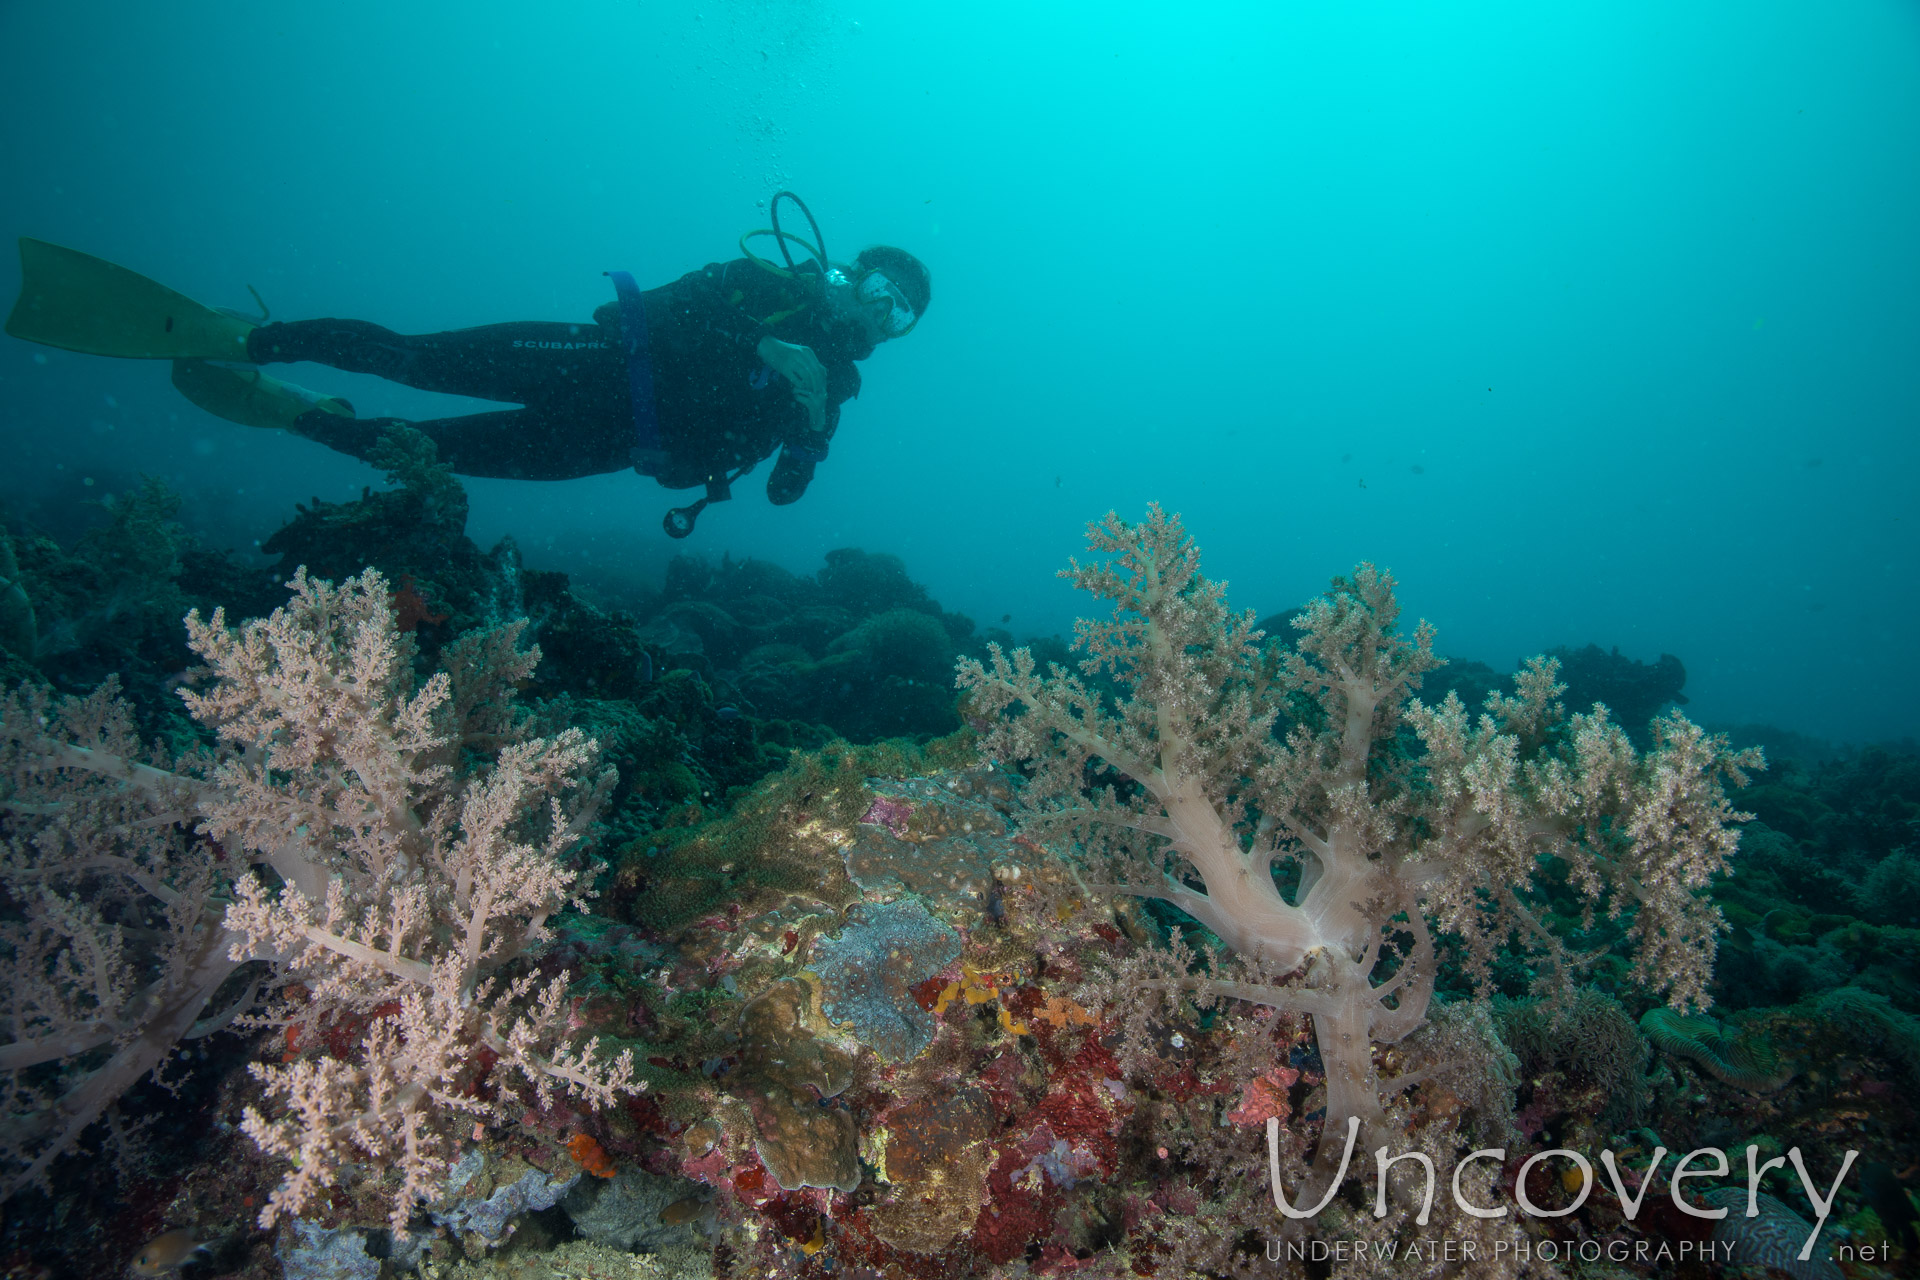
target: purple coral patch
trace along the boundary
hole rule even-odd
[[[905,836],[907,829],[907,822],[912,813],[912,806],[904,801],[886,796],[876,797],[859,822],[884,826],[896,836]]]

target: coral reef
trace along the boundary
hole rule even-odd
[[[820,723],[852,741],[945,734],[958,727],[949,678],[955,652],[978,650],[972,620],[942,611],[908,575],[896,557],[842,549],[828,553],[826,565],[811,580],[762,562],[724,560],[717,566],[683,556],[671,562],[662,598],[646,611],[640,633],[650,648],[672,655],[671,661],[696,666],[730,688],[742,711],[762,720]]]
[[[1545,655],[1557,662],[1559,676],[1566,686],[1565,698],[1569,706],[1590,708],[1597,703],[1605,705],[1615,719],[1639,745],[1646,745],[1649,724],[1667,705],[1687,705],[1688,699],[1683,693],[1687,672],[1678,657],[1663,653],[1653,665],[1624,657],[1616,646],[1610,652],[1590,643],[1580,648],[1556,647]]]
[[[812,998],[808,984],[789,979],[776,984],[747,1004],[741,1013],[742,1054],[733,1087],[748,1097],[756,1129],[755,1153],[781,1189],[795,1191],[812,1186],[850,1192],[860,1183],[856,1130],[852,1117],[843,1110],[823,1105],[843,1093],[853,1081],[853,1059],[847,1052],[812,1035],[805,1026]]]
[[[1488,988],[1496,948],[1513,936],[1540,955],[1542,983],[1577,960],[1525,903],[1543,853],[1564,861],[1591,907],[1634,914],[1626,937],[1639,948],[1633,976],[1685,1007],[1705,998],[1720,919],[1703,892],[1737,845],[1723,783],[1743,784],[1758,755],[1734,752],[1677,715],[1655,723],[1655,749],[1642,759],[1603,709],[1562,722],[1552,662],[1536,660],[1475,724],[1456,698],[1429,709],[1411,696],[1435,659],[1427,626],[1400,638],[1392,579],[1365,565],[1295,619],[1302,638],[1277,660],[1258,645],[1251,615],[1230,615],[1219,587],[1199,576],[1197,553],[1178,522],[1154,508],[1138,526],[1111,516],[1089,528],[1089,546],[1112,560],[1068,571],[1076,584],[1115,604],[1113,621],[1081,623],[1082,672],[1106,674],[1126,695],[1112,700],[1060,667],[1043,677],[1026,651],[960,664],[973,713],[994,720],[983,741],[992,757],[1031,768],[1021,824],[1035,841],[1084,850],[1090,888],[1164,900],[1198,921],[1254,967],[1247,981],[1171,974],[1159,981],[1311,1015],[1327,1077],[1326,1121],[1313,1169],[1316,1184],[1334,1179],[1346,1129],[1357,1125],[1369,1150],[1391,1136],[1371,1046],[1403,1040],[1423,1024],[1437,969],[1428,915],[1459,942],[1468,968]],[[1306,714],[1281,746],[1270,734],[1284,696],[1298,697]],[[1284,897],[1271,871],[1277,860],[1301,867],[1293,901]],[[1087,788],[1090,766],[1125,781]]]
[[[1920,763],[1911,748],[1841,749],[1746,729],[1797,754],[1755,788],[1736,866],[1701,884],[1730,817],[1703,773],[1737,761],[1670,715],[1633,752],[1613,726],[1643,712],[1563,717],[1595,694],[1542,662],[1510,682],[1477,662],[1431,670],[1422,634],[1396,635],[1387,579],[1365,570],[1251,637],[1176,553],[1150,559],[1177,613],[1218,622],[1159,652],[1151,609],[1081,651],[1033,640],[1035,695],[1065,689],[1039,673],[1083,659],[1073,725],[1119,756],[1052,738],[1057,701],[998,726],[976,695],[961,730],[944,667],[1012,638],[941,610],[895,557],[838,549],[810,576],[756,561],[675,559],[662,592],[606,599],[466,541],[458,482],[403,436],[385,459],[395,490],[300,513],[282,543],[332,572],[387,571],[316,603],[192,541],[173,496],[151,484],[101,504],[93,533],[60,545],[13,519],[0,568],[1,667],[18,688],[0,747],[0,944],[26,975],[7,990],[10,1173],[52,1185],[8,1202],[0,1253],[10,1272],[108,1276],[162,1232],[194,1231],[216,1275],[940,1277],[1560,1274],[1647,1277],[1657,1266],[1579,1261],[1575,1247],[1700,1244],[1717,1226],[1679,1213],[1652,1152],[1726,1148],[1735,1168],[1688,1191],[1745,1193],[1744,1147],[1768,1160],[1798,1146],[1821,1181],[1857,1150],[1820,1248],[1892,1249],[1845,1265],[1855,1280],[1889,1280],[1910,1264],[1920,1170],[1920,931],[1908,920]],[[550,754],[495,840],[572,882],[484,927],[471,999],[445,1000],[403,960],[445,971],[470,948],[446,890],[489,795],[505,806],[520,750],[597,739],[595,762]],[[1403,1162],[1376,1217],[1368,1152],[1355,1152],[1358,1181],[1292,1236],[1271,1201],[1266,1125],[1289,1196],[1311,1190],[1315,1149],[1355,1093],[1376,1103],[1384,1142],[1442,1170],[1430,1218]],[[1262,897],[1163,833],[1176,815],[1185,840],[1211,820],[1289,907],[1317,912],[1305,970],[1208,927],[1204,911]],[[302,1171],[258,1148],[246,1129],[287,1134],[296,1075],[360,1117],[376,1155],[337,1122],[310,1149],[338,1174],[265,1231],[257,1219]],[[302,671],[352,697],[329,719],[247,720],[246,706]],[[200,675],[178,615],[220,604],[303,623],[197,634],[223,657]],[[1564,1217],[1475,1220],[1454,1210],[1444,1178],[1460,1151],[1493,1148],[1461,1183],[1477,1204],[1529,1198]],[[544,1070],[599,1037],[601,1069],[629,1048],[630,1089],[571,1093]],[[1552,1149],[1605,1149],[1649,1199],[1636,1221]],[[560,822],[619,851],[610,876],[551,842]],[[1663,972],[1715,1004],[1716,1024],[1660,1007]],[[993,746],[1024,730],[1051,750],[980,764],[975,729]],[[1353,998],[1374,1000],[1358,1050],[1329,1040]],[[1724,1082],[1699,1053],[1726,1068],[1794,1074],[1764,1094]],[[1771,1170],[1760,1190],[1810,1222],[1793,1171]],[[1267,1256],[1284,1239],[1351,1248],[1308,1263]],[[528,1023],[535,1079],[496,1049]],[[1186,781],[1205,802],[1172,813],[1151,788]],[[425,1151],[410,1216],[395,1230],[409,1159]],[[1654,692],[1666,668],[1598,657]],[[1472,1268],[1419,1250],[1431,1239],[1478,1250]],[[1764,1245],[1745,1218],[1717,1224],[1741,1250]],[[225,927],[263,905],[259,947]],[[1162,723],[1191,734],[1185,753],[1160,752]],[[177,690],[221,702],[196,722]],[[337,872],[346,908],[330,921],[326,882]],[[87,1048],[67,1055],[53,1028],[78,1029]],[[1732,926],[1708,955],[1713,903]],[[1689,840],[1709,847],[1693,864],[1665,856]],[[1137,824],[1106,831],[1076,806]],[[569,902],[599,884],[596,916]]]
[[[949,1093],[928,1093],[908,1100],[882,1117],[876,1144],[884,1154],[881,1175],[890,1190],[886,1201],[876,1205],[871,1214],[873,1235],[888,1246],[915,1254],[939,1254],[971,1228],[988,1198],[987,1181],[992,1161],[996,1113],[985,1093],[975,1086],[962,1086]]]
[[[848,875],[866,893],[912,893],[936,902],[974,910],[989,908],[995,889],[994,847],[1009,831],[995,803],[1006,803],[1011,794],[1004,781],[992,775],[961,774],[943,786],[925,778],[897,783],[873,782],[876,798],[862,818],[858,836],[844,851]],[[991,789],[991,798],[978,792],[983,787]]]
[[[680,823],[657,830],[626,845],[610,892],[633,916],[666,933],[710,911],[758,911],[779,897],[803,889],[821,899],[847,905],[859,898],[859,890],[850,882],[847,850],[838,833],[854,829],[867,836],[862,820],[878,800],[866,780],[879,774],[901,778],[972,758],[970,742],[937,740],[923,749],[897,743],[858,747],[835,743],[817,753],[796,753],[781,772],[735,802],[730,812],[713,805],[717,820],[710,820],[706,804],[690,804],[677,815]]]
[[[1823,994],[1813,1001],[1814,1015],[1828,1027],[1836,1042],[1880,1055],[1885,1062],[1910,1081],[1920,1081],[1920,1018],[1897,1009],[1884,994],[1844,985]]]
[[[487,560],[464,534],[469,505],[463,488],[447,466],[438,461],[435,442],[412,427],[395,426],[379,440],[373,460],[397,489],[363,492],[362,498],[346,503],[327,503],[316,497],[261,545],[262,552],[280,557],[277,570],[283,578],[303,567],[316,576],[345,578],[372,566],[402,587],[412,607],[405,630],[414,631],[419,623],[446,624],[454,611],[480,621],[500,621],[507,601],[487,600],[489,579],[512,552],[505,546],[495,549],[491,576]]]
[[[4,528],[0,528],[0,649],[30,661],[39,650],[39,629],[31,598],[22,580],[18,562]]]
[[[655,1176],[629,1165],[604,1182],[589,1180],[576,1183],[562,1203],[577,1232],[586,1239],[628,1254],[640,1253],[654,1255],[691,1248],[701,1242],[690,1224],[697,1215],[689,1211],[684,1218],[672,1211],[674,1206],[687,1204],[692,1187],[683,1180]]]
[[[449,1168],[437,1202],[429,1209],[435,1224],[461,1236],[477,1236],[489,1245],[502,1241],[515,1229],[517,1219],[528,1213],[548,1210],[559,1204],[582,1179],[578,1170],[559,1177],[543,1169],[510,1166],[506,1169],[490,1168],[480,1150],[470,1150]]]
[[[416,1200],[430,1198],[470,1127],[509,1115],[511,1072],[542,1105],[563,1094],[605,1103],[634,1087],[630,1056],[608,1063],[567,1039],[565,985],[508,968],[546,934],[545,919],[567,904],[584,910],[573,853],[612,781],[592,771],[594,745],[576,732],[532,739],[512,697],[539,654],[517,648],[518,625],[470,635],[446,652],[446,670],[419,685],[383,579],[371,571],[338,587],[297,573],[292,603],[238,630],[189,614],[189,644],[207,664],[203,689],[182,690],[188,709],[229,748],[165,766],[140,763],[110,690],[48,722],[43,703],[11,695],[0,728],[10,756],[8,880],[28,904],[24,925],[7,937],[14,1070],[60,1061],[68,1068],[57,1105],[31,1109],[24,1079],[12,1089],[10,1190],[34,1179],[134,1082],[165,1060],[239,962],[267,962],[270,1006],[249,1025],[284,1028],[290,1061],[254,1066],[276,1114],[249,1108],[244,1131],[293,1167],[261,1212],[263,1225],[304,1208],[362,1158],[399,1174],[390,1192],[393,1229],[404,1232]],[[85,906],[71,887],[74,876],[114,880],[155,900],[168,927],[151,955],[129,955],[122,931]],[[88,1070],[83,1055],[107,1043],[118,1049],[106,1067]],[[351,1053],[324,1049],[350,1025]],[[252,1005],[251,989],[226,1019]]]
[[[273,606],[278,578],[201,548],[180,523],[181,499],[159,481],[149,478],[123,493],[108,495],[96,504],[100,521],[66,548],[46,536],[19,530],[1,537],[0,570],[8,584],[0,594],[0,613],[11,630],[0,665],[6,684],[46,684],[63,693],[85,695],[110,676],[118,679],[144,737],[161,736],[183,751],[196,737],[169,682],[193,660],[179,621],[191,606],[206,610],[224,604],[262,614]]]

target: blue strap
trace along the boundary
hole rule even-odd
[[[652,474],[662,457],[645,313],[641,293],[633,276],[624,270],[604,273],[612,280],[616,290],[628,365],[630,401],[635,430],[634,465],[646,474]]]

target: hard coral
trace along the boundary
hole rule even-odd
[[[848,911],[848,926],[838,938],[819,937],[814,944],[813,968],[820,976],[826,993],[822,1011],[830,1020],[849,1025],[861,1041],[889,1060],[900,1062],[914,1058],[933,1039],[934,1021],[913,996],[914,987],[959,957],[960,937],[915,902],[901,902],[878,907],[857,906]]]
[[[1740,1267],[1760,1267],[1781,1272],[1797,1280],[1842,1280],[1843,1272],[1830,1258],[1831,1248],[1826,1240],[1815,1242],[1804,1261],[1800,1254],[1816,1229],[1788,1206],[1772,1196],[1754,1191],[1751,1202],[1758,1214],[1747,1217],[1748,1191],[1738,1188],[1725,1188],[1708,1192],[1701,1198],[1709,1207],[1724,1210],[1726,1215],[1713,1224],[1712,1240],[1728,1252],[1728,1262]]]
[[[1749,1038],[1729,1038],[1715,1019],[1682,1015],[1668,1007],[1655,1007],[1642,1016],[1639,1027],[1656,1048],[1693,1062],[1721,1081],[1749,1092],[1770,1093],[1784,1086],[1795,1074],[1791,1067],[1782,1067],[1770,1044]]]
[[[938,1253],[971,1226],[986,1200],[986,1176],[994,1154],[988,1141],[996,1128],[994,1110],[986,1094],[976,1087],[965,1086],[949,1091],[924,1093],[885,1115],[885,1179],[892,1185],[889,1199],[871,1211],[874,1236],[897,1248],[921,1254]]]
[[[1649,1045],[1627,1011],[1613,998],[1582,987],[1559,1004],[1530,997],[1517,1000],[1495,999],[1492,1012],[1500,1037],[1530,1073],[1558,1071],[1598,1088],[1607,1105],[1607,1119],[1618,1129],[1643,1124],[1650,1097],[1648,1074]]]
[[[838,742],[819,752],[794,752],[785,770],[766,779],[737,801],[730,813],[686,829],[655,832],[627,846],[613,893],[631,900],[634,920],[667,933],[706,913],[735,906],[743,910],[763,910],[791,893],[843,906],[860,896],[847,877],[841,851],[875,800],[869,778],[918,773],[958,753],[935,742],[924,750],[896,743],[857,747]]]
[[[843,850],[847,869],[855,884],[869,893],[916,893],[939,911],[954,916],[972,916],[989,905],[993,892],[995,858],[1005,860],[1007,823],[1002,807],[1010,803],[1011,793],[1005,779],[995,771],[978,767],[937,778],[918,778],[902,781],[868,780],[876,795],[852,842]]]
[[[791,979],[778,982],[746,1005],[741,1016],[742,1058],[734,1073],[733,1087],[749,1101],[758,1135],[756,1150],[767,1170],[784,1190],[818,1187],[850,1192],[859,1185],[858,1136],[853,1117],[843,1109],[821,1105],[844,1092],[852,1081],[852,1060],[844,1051],[813,1036],[805,1025],[812,999],[807,983]]]

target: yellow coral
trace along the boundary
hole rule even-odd
[[[977,1005],[998,997],[999,985],[1013,982],[1012,976],[977,970],[963,962],[959,981],[947,983],[936,999],[932,1012],[937,1017],[943,1016],[947,1008],[955,998],[963,998],[967,1005]]]

